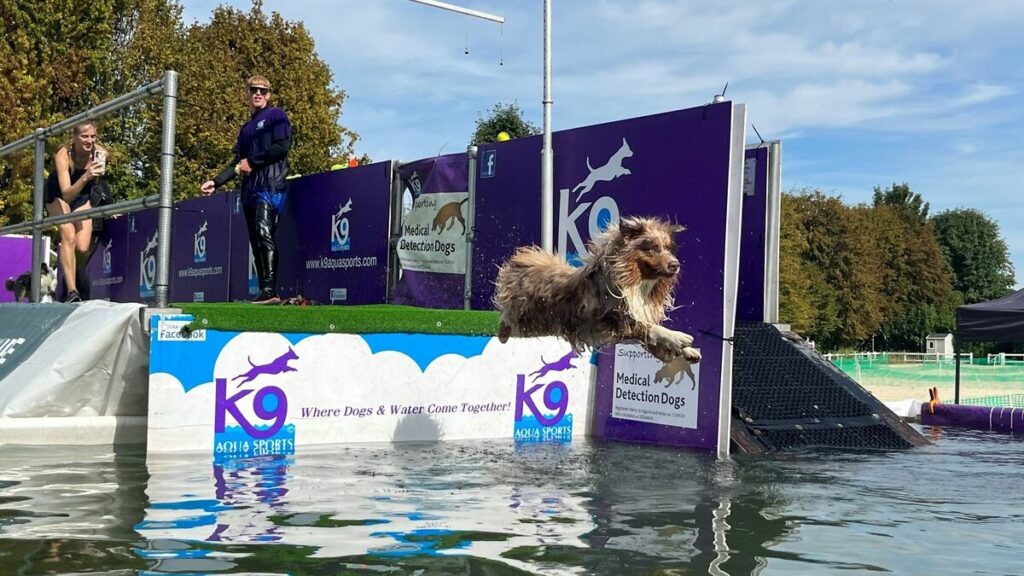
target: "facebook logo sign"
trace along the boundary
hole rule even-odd
[[[480,171],[480,178],[490,178],[494,177],[496,169],[496,150],[492,149],[490,150],[486,150],[481,154]]]

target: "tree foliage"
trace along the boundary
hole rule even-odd
[[[524,119],[522,112],[516,102],[509,104],[498,103],[492,109],[487,117],[478,117],[475,130],[470,142],[470,145],[496,141],[500,132],[504,131],[512,138],[518,138],[536,135],[540,133],[541,129]]]
[[[945,258],[953,272],[953,288],[962,295],[963,302],[969,304],[1001,297],[1010,293],[1015,285],[1015,276],[1006,243],[1001,236],[997,224],[980,211],[972,209],[956,209],[937,214],[932,220],[938,241],[942,247]]]
[[[358,136],[339,124],[346,94],[335,88],[329,67],[317,55],[312,37],[301,23],[289,22],[276,13],[265,14],[261,0],[255,0],[248,12],[227,7],[215,8],[208,22],[184,25],[178,0],[92,0],[88,3],[0,0],[0,17],[6,30],[0,42],[0,99],[5,102],[5,121],[0,124],[0,142],[8,142],[162,78],[163,70],[172,69],[179,73],[176,129],[175,198],[196,196],[199,184],[228,163],[239,127],[249,117],[243,94],[245,79],[259,73],[270,79],[274,87],[271,104],[285,108],[293,124],[293,149],[289,157],[294,172],[320,172],[351,157]],[[101,139],[111,150],[108,174],[116,197],[126,198],[155,193],[158,187],[162,98],[154,97],[102,120]],[[0,224],[21,221],[31,214],[32,152],[28,149],[0,161]],[[63,134],[46,143],[49,154],[69,139]]]
[[[953,314],[959,298],[952,288],[952,277],[935,234],[927,218],[928,205],[904,183],[885,191],[876,188],[873,205],[847,206],[839,197],[830,197],[817,190],[810,189],[783,195],[780,247],[780,318],[816,341],[823,349],[867,348],[874,339],[881,349],[920,350],[928,332],[953,329]]]

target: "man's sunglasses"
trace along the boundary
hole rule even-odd
[[[266,87],[250,86],[248,89],[250,94],[254,95],[258,93],[264,95],[269,95],[270,89]]]

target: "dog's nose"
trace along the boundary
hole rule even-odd
[[[680,266],[677,260],[674,259],[668,263],[667,268],[670,274],[676,274],[679,270]]]

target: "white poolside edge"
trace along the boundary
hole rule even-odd
[[[920,411],[922,402],[916,399],[902,399],[904,400],[887,401],[883,401],[883,404],[901,418],[916,418],[920,416]]]
[[[0,418],[0,445],[10,444],[29,445],[100,445],[145,444],[147,436],[147,416],[97,416],[95,417],[48,417],[26,418]]]

